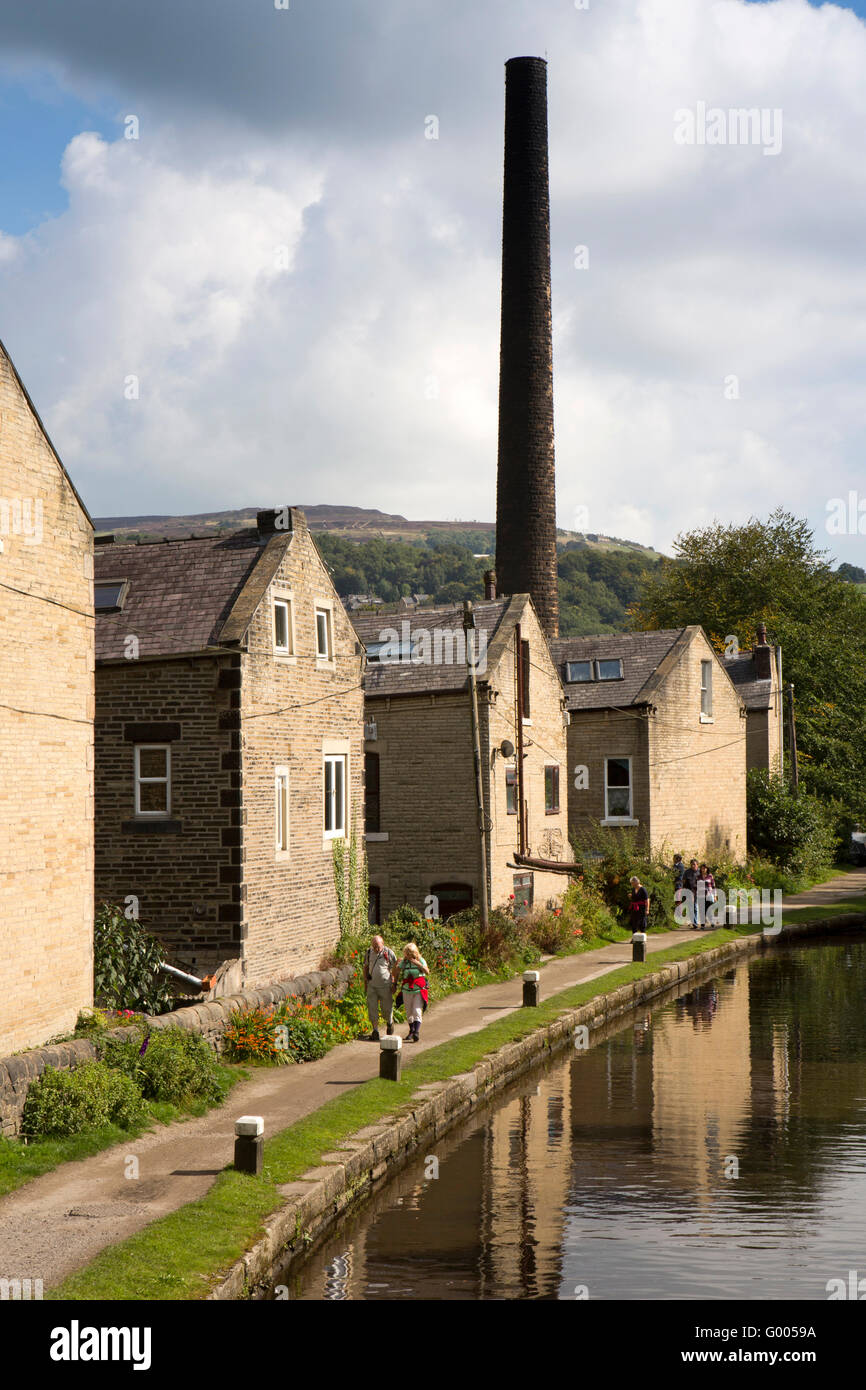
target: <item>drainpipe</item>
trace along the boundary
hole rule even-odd
[[[208,992],[213,986],[213,977],[197,978],[165,963],[161,963],[158,967],[159,971],[169,976],[173,979],[200,992]]]
[[[515,628],[517,687],[517,785],[518,807],[518,849],[520,856],[525,853],[526,843],[523,756],[523,726],[524,692],[523,650],[521,628],[518,623]]]
[[[788,707],[789,723],[789,738],[791,754],[791,785],[795,795],[798,791],[798,763],[794,709],[794,686],[790,682],[787,689],[789,703]]]
[[[482,762],[476,680],[476,655],[474,643],[475,619],[471,601],[466,600],[464,606],[463,625],[466,643],[467,662],[469,670],[470,695],[476,794],[480,843],[480,907],[482,939],[486,939],[489,933],[488,871],[487,864],[487,831],[483,792]]]

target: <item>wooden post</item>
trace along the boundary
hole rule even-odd
[[[262,1117],[246,1115],[239,1118],[235,1123],[234,1166],[238,1171],[253,1175],[260,1175],[263,1167],[263,1131],[264,1125]]]
[[[401,1080],[402,1039],[396,1035],[380,1038],[380,1056],[379,1075],[381,1079],[396,1081]]]
[[[523,976],[523,1007],[537,1007],[539,1003],[540,989],[539,983],[540,979],[540,974],[536,971],[524,971]]]
[[[645,962],[647,958],[647,934],[639,931],[632,934],[632,958],[633,962]]]

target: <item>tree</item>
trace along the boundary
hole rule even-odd
[[[817,549],[809,524],[778,507],[765,522],[754,518],[743,526],[711,526],[678,536],[674,556],[646,574],[631,612],[632,626],[640,631],[700,624],[719,652],[734,635],[742,651],[753,644],[758,621],[767,624],[768,640],[783,647],[783,680],[794,684],[800,773],[806,789],[826,799],[839,798],[854,817],[866,816],[866,741],[862,725],[866,711],[866,626],[861,592],[834,573],[824,551]]]

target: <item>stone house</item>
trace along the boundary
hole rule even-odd
[[[629,828],[659,853],[743,859],[746,852],[746,710],[725,666],[698,625],[683,629],[554,640],[550,647],[561,678],[569,712],[569,828],[573,843],[592,843],[606,829]]]
[[[97,658],[96,697],[96,899],[126,903],[195,975],[219,973],[218,992],[261,985],[314,968],[339,935],[333,860],[334,842],[358,834],[362,809],[362,650],[311,537],[302,511],[259,512],[257,526],[228,536],[135,544],[98,544],[96,556]]]
[[[94,696],[93,529],[88,513],[65,470],[4,347],[0,346],[0,749],[0,1055],[40,1044],[74,1026],[78,1010],[92,1003],[93,883],[93,700]]]
[[[780,646],[775,648],[767,643],[765,624],[758,624],[756,641],[751,651],[724,658],[725,667],[747,711],[747,730],[746,753],[747,769],[758,768],[781,772],[783,768],[783,735],[784,719],[782,681],[782,655]]]
[[[447,916],[480,900],[481,856],[470,693],[462,607],[451,605],[420,610],[409,620],[396,615],[355,615],[352,623],[366,646],[365,709],[366,842],[370,882],[370,917],[377,922],[403,902]],[[513,893],[518,907],[542,904],[562,894],[568,877],[536,863],[526,861],[571,859],[567,838],[566,737],[563,692],[529,595],[481,601],[475,605],[479,729],[484,810],[489,830],[486,868],[490,906],[508,904]],[[523,756],[521,777],[518,760],[521,743]],[[522,682],[518,699],[518,659]],[[519,702],[525,712],[518,723]]]

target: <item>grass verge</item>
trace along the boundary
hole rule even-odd
[[[153,1129],[155,1124],[168,1125],[176,1121],[199,1117],[212,1108],[205,1101],[196,1100],[183,1107],[166,1102],[149,1102],[150,1119],[143,1125],[130,1129],[109,1125],[70,1136],[32,1139],[26,1143],[19,1139],[0,1139],[0,1197],[66,1162],[73,1162],[90,1157],[114,1145],[131,1140]],[[220,1069],[231,1087],[239,1081],[247,1079],[248,1073],[242,1066],[222,1065]]]
[[[574,986],[545,1000],[536,1010],[512,1013],[474,1033],[447,1041],[414,1058],[407,1073],[398,1084],[372,1079],[338,1096],[265,1142],[265,1170],[260,1179],[241,1175],[227,1167],[204,1197],[154,1222],[129,1239],[106,1250],[45,1295],[51,1300],[193,1300],[205,1297],[220,1274],[253,1243],[261,1231],[263,1219],[283,1203],[277,1186],[295,1180],[359,1129],[398,1112],[421,1086],[467,1071],[494,1050],[554,1021],[559,1015],[670,963],[688,958],[734,938],[759,933],[760,926],[742,926],[697,935],[653,955],[645,964],[628,964],[606,976]]]

